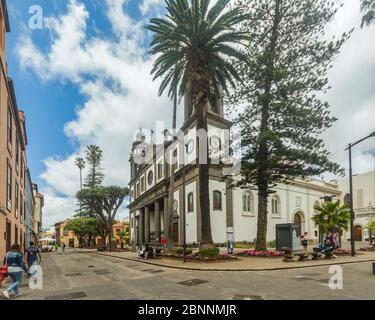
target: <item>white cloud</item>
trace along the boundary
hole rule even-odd
[[[368,135],[375,130],[375,81],[375,63],[374,56],[375,48],[374,27],[360,29],[360,23],[361,19],[359,1],[347,1],[339,12],[329,33],[338,34],[348,31],[352,26],[356,28],[351,37],[344,45],[341,53],[329,74],[329,78],[333,88],[328,94],[327,99],[330,103],[332,112],[338,119],[334,126],[325,135],[329,148],[335,159],[347,169],[348,165],[348,153],[344,151],[347,145],[356,141]],[[353,165],[355,174],[375,170],[375,157],[365,152],[375,149],[375,139],[371,139],[353,148]]]
[[[143,0],[139,6],[142,15],[146,15],[155,10],[161,11],[160,10],[160,8],[165,6],[165,1],[163,0]]]
[[[82,153],[85,146],[92,143],[100,146],[104,152],[103,166],[105,170],[106,178],[105,183],[126,186],[129,180],[129,166],[128,162],[131,144],[135,133],[141,124],[147,127],[153,127],[156,120],[166,119],[169,123],[171,103],[167,98],[158,98],[158,83],[153,82],[150,73],[152,66],[152,59],[145,56],[143,24],[133,20],[123,9],[126,0],[106,0],[107,8],[107,17],[111,24],[114,37],[89,37],[86,30],[89,14],[84,5],[75,0],[70,0],[67,13],[47,19],[51,37],[50,47],[43,53],[31,40],[27,34],[19,43],[19,55],[22,66],[26,69],[32,70],[42,81],[69,81],[78,87],[86,102],[76,110],[76,120],[65,124],[65,132],[68,138],[78,142],[79,147],[77,153]],[[47,227],[57,220],[74,215],[75,201],[74,197],[79,185],[78,170],[74,165],[75,154],[64,157],[52,156],[44,161],[47,169],[40,175],[46,185],[41,191],[46,194],[46,206],[44,212],[44,222]],[[120,216],[124,216],[127,212],[122,210]]]

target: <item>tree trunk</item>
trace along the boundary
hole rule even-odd
[[[109,251],[112,252],[112,223],[110,223],[110,225],[108,226],[108,230],[109,246]]]
[[[266,251],[267,249],[267,233],[268,219],[267,214],[268,216],[268,210],[267,206],[268,202],[268,195],[267,191],[263,190],[259,190],[258,195],[258,218],[257,227],[256,250],[259,251]]]
[[[172,165],[167,163],[167,165],[169,165],[170,181],[169,192],[169,201],[168,220],[168,224],[167,228],[168,232],[167,237],[167,245],[168,249],[172,250],[174,246],[173,231],[173,201],[174,183],[175,181],[174,170],[172,170],[173,166]],[[173,108],[173,112],[172,127],[173,135],[175,135],[175,131],[177,126],[176,119],[177,115],[177,89],[174,94]],[[173,149],[172,151],[172,156],[173,154]],[[166,227],[163,228],[166,229]]]
[[[208,141],[206,141],[207,146],[206,151],[207,160],[207,164],[201,163],[200,155],[200,151],[198,156],[199,164],[198,166],[199,170],[199,199],[201,215],[201,245],[213,244],[211,227],[210,208],[210,197],[209,184],[208,145]],[[203,99],[203,100],[196,108],[198,113],[197,122],[197,131],[201,130],[206,133],[208,132],[207,115],[207,99]],[[200,144],[199,138],[197,136],[197,142],[198,150],[200,150]]]

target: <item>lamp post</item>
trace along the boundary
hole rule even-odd
[[[366,140],[370,138],[375,137],[375,130],[374,132],[364,138],[361,139],[354,143],[350,143],[348,147],[344,150],[349,152],[349,184],[350,192],[349,190],[350,196],[350,212],[351,216],[350,221],[350,233],[351,251],[351,255],[354,257],[356,253],[355,250],[354,228],[354,223],[355,217],[353,201],[353,180],[352,159],[352,147],[353,147]]]

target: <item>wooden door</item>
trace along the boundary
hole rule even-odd
[[[355,226],[355,241],[362,241],[362,227],[360,226]]]

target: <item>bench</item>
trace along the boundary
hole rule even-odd
[[[162,245],[158,243],[148,243],[147,245],[152,247],[153,249],[153,253],[148,255],[147,259],[155,259],[159,257],[161,257],[163,249],[163,245]]]
[[[311,252],[313,253],[309,253],[313,256],[312,260],[324,260],[324,255],[320,252]]]
[[[281,250],[285,252],[284,257],[284,262],[294,262],[301,261],[301,262],[305,261],[318,260],[322,260],[324,255],[320,252],[310,252],[294,251],[290,248],[281,248]],[[295,260],[295,257],[298,257],[298,260]]]

